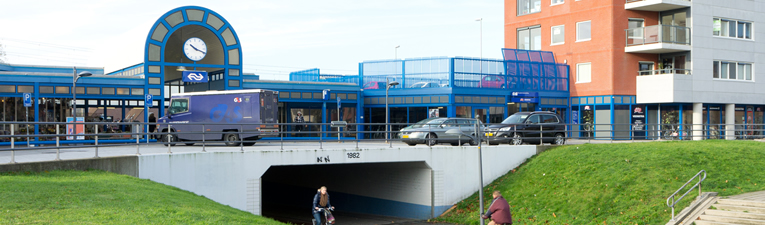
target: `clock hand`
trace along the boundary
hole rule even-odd
[[[192,45],[190,45],[191,47],[197,51],[201,52],[206,54],[207,53],[198,49]]]

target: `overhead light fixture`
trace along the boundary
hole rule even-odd
[[[186,71],[186,68],[183,66],[178,66],[176,70],[179,71]]]

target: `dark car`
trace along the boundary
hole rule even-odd
[[[519,145],[525,142],[532,143],[536,143],[547,142],[559,145],[564,145],[566,139],[565,132],[566,128],[563,120],[556,114],[552,112],[541,111],[535,112],[523,112],[515,113],[498,124],[488,126],[485,133],[487,140],[490,145],[496,145],[500,143],[507,143],[515,145]]]

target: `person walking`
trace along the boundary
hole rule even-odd
[[[157,123],[156,125],[157,120],[153,113],[149,115],[148,122],[149,122],[148,129],[147,133],[154,133],[156,129]],[[148,136],[153,139],[154,138],[153,135]]]
[[[329,195],[327,192],[327,188],[323,185],[317,192],[313,199],[313,206],[312,213],[315,220],[314,225],[322,224],[321,223],[321,215],[323,212],[319,210],[322,208],[325,210],[329,209],[334,210],[334,207],[330,205],[330,200]]]
[[[512,216],[508,202],[503,198],[500,191],[494,191],[492,195],[494,199],[490,205],[489,209],[483,217],[485,220],[490,218],[493,220],[487,224],[490,225],[512,225]]]
[[[293,127],[296,129],[293,129],[299,133],[297,134],[295,135],[297,136],[303,136],[300,133],[307,125],[301,123],[305,123],[305,121],[303,115],[301,111],[298,111],[297,114],[293,120],[294,123],[299,123]]]

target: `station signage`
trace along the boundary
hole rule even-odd
[[[513,98],[520,97],[530,97],[534,98],[538,97],[538,92],[512,92],[512,96]]]
[[[519,98],[513,97],[512,99],[511,97],[511,102],[522,103],[538,103],[538,98]]]
[[[184,82],[191,82],[206,83],[209,81],[207,72],[205,71],[183,71],[182,80]]]

